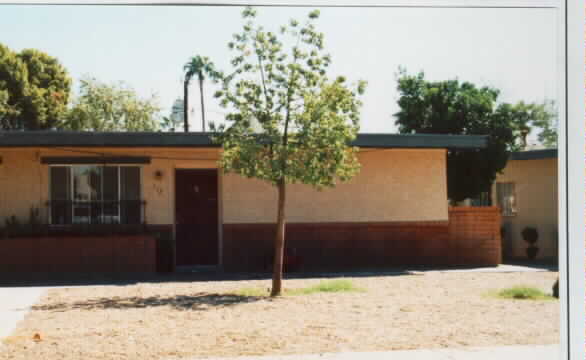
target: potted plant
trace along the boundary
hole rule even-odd
[[[522,230],[521,234],[523,238],[529,245],[529,246],[526,250],[528,258],[532,260],[536,258],[539,248],[535,244],[538,239],[538,232],[536,228],[532,227],[526,227]]]

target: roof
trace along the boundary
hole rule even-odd
[[[557,149],[541,149],[539,150],[533,150],[517,152],[513,152],[511,155],[511,160],[531,160],[552,159],[558,157],[558,153]]]
[[[203,148],[218,147],[220,146],[211,142],[210,133],[197,132],[185,133],[145,132],[82,132],[60,131],[0,131],[0,147],[124,147],[178,147]],[[359,134],[352,145],[365,148],[435,148],[458,149],[477,149],[487,147],[487,136],[471,135],[399,134]]]

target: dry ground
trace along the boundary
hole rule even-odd
[[[268,287],[271,283],[266,280],[151,284],[63,289],[51,290],[20,324],[12,336],[3,340],[5,346],[0,351],[0,359],[149,359],[266,354],[281,354],[408,349],[526,344],[553,344],[558,342],[559,301],[504,300],[483,296],[487,291],[522,284],[538,287],[549,293],[558,273],[551,272],[520,273],[428,273],[424,275],[410,275],[352,278],[353,283],[367,291],[355,293],[318,294],[271,299],[225,295],[231,291],[249,287]],[[317,284],[321,279],[286,280],[285,286],[291,288]],[[38,332],[40,339],[33,340]]]

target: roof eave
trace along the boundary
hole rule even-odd
[[[219,148],[220,146],[212,142],[209,133],[162,133],[144,132],[122,133],[105,133],[46,131],[40,132],[24,131],[22,132],[0,132],[0,147],[132,147],[159,148],[164,147],[187,148]],[[415,134],[360,134],[351,145],[363,148],[416,148],[445,149],[478,149],[485,148],[487,144],[487,136],[439,135]]]

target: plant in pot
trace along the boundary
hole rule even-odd
[[[522,230],[521,234],[523,238],[529,245],[526,250],[528,258],[532,260],[536,258],[539,248],[535,244],[538,239],[538,232],[536,228],[532,227],[526,227]]]

